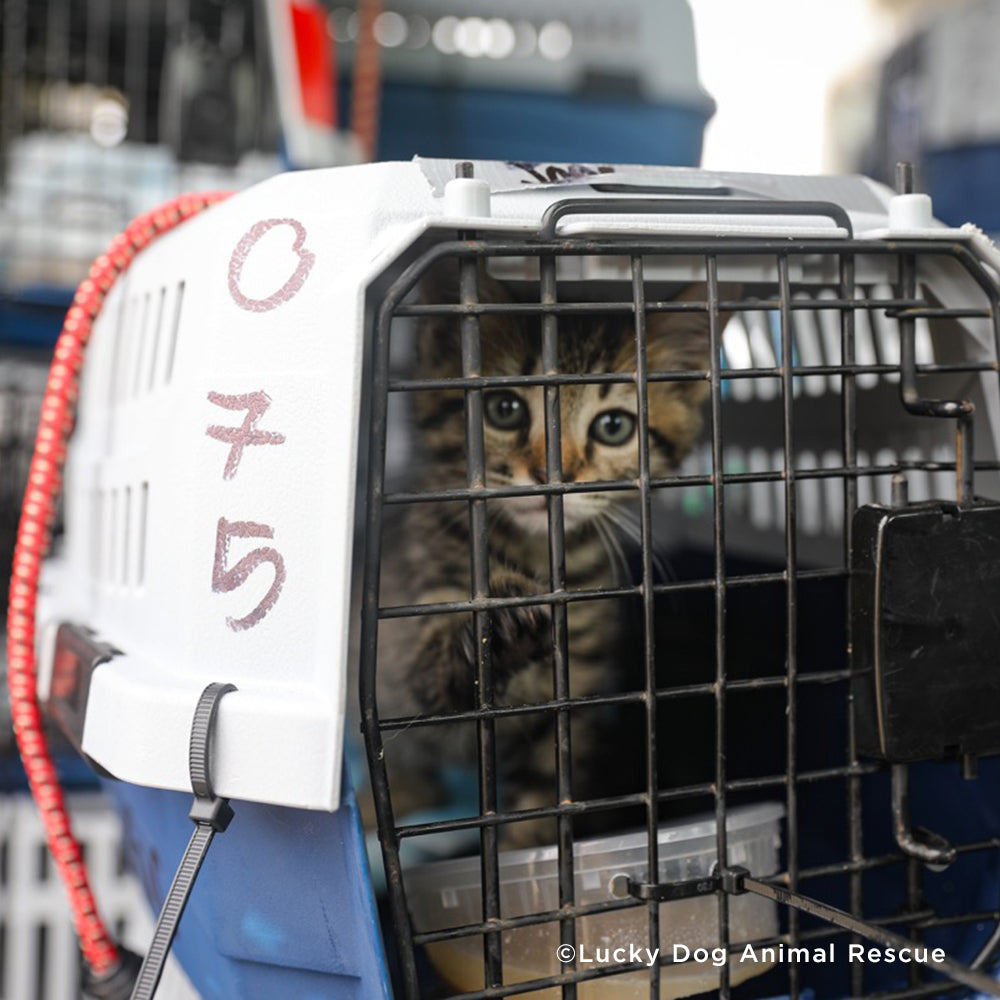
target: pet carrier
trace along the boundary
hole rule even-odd
[[[202,826],[211,791],[234,801],[235,819],[209,855],[177,937],[176,954],[202,996],[368,996],[389,993],[358,814],[381,846],[389,963],[397,996],[680,996],[715,988],[724,996],[923,996],[965,989],[1000,996],[992,976],[1000,933],[995,669],[998,463],[997,304],[1000,257],[979,231],[937,225],[926,197],[853,178],[802,178],[567,164],[547,183],[522,164],[420,160],[280,176],[213,207],[145,248],[112,288],[93,328],[66,465],[66,536],[42,572],[37,611],[41,693],[50,711],[112,784],[152,903],[162,902],[188,828],[185,793],[197,789]],[[358,712],[367,767],[344,770],[356,744]],[[14,652],[30,676],[30,643],[20,634]],[[618,523],[592,528],[588,504]]]
[[[178,5],[163,2],[129,3],[124,0],[4,0],[0,6],[0,181],[3,190],[0,205],[0,341],[52,345],[75,285],[85,276],[88,264],[133,217],[186,190],[242,188],[285,169],[356,162],[356,145],[337,128],[333,104],[336,87],[323,6],[311,0],[229,0]]]
[[[916,31],[884,59],[870,92],[877,95],[869,134],[859,147],[858,164],[873,176],[890,178],[896,160],[913,160],[941,220],[959,223],[973,217],[990,235],[1000,232],[1000,217],[992,185],[1000,155],[1000,122],[992,96],[997,86],[997,71],[991,59],[980,56],[1000,25],[1000,5],[994,0],[977,0],[954,10],[941,9],[920,20]]]
[[[600,160],[611,149],[628,162],[697,165],[701,154],[703,129],[714,110],[714,102],[698,82],[694,25],[688,0],[621,0],[612,6],[592,0],[529,7],[515,0],[494,0],[487,6],[475,0],[393,0],[376,22],[383,82],[378,143],[381,158],[468,156],[479,159],[510,158],[539,161]],[[348,93],[344,71],[356,64],[357,39],[364,16],[358,0],[340,0],[330,5],[343,93]]]

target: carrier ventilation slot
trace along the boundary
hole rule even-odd
[[[168,384],[172,377],[186,281],[180,279],[175,286],[162,285],[136,294],[123,296],[119,304],[109,369],[109,398],[114,404],[138,398]]]
[[[90,559],[91,574],[94,581],[109,587],[135,591],[142,587],[145,578],[148,542],[149,482],[144,480],[137,487],[130,484],[110,489],[99,489],[92,492]]]

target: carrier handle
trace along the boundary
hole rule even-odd
[[[733,215],[819,216],[829,218],[840,228],[845,230],[848,238],[853,238],[853,228],[848,214],[842,206],[826,201],[800,201],[730,198],[626,198],[609,199],[571,198],[559,201],[548,207],[542,217],[539,232],[540,237],[547,240],[556,239],[559,220],[568,215],[591,214],[643,214],[686,215],[690,214]]]

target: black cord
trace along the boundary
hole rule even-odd
[[[212,786],[210,753],[218,704],[224,695],[236,689],[234,685],[215,682],[207,686],[200,697],[193,719],[189,749],[189,767],[195,798],[189,815],[195,826],[158,918],[152,941],[144,959],[131,995],[131,1000],[152,1000],[162,975],[164,965],[192,888],[216,833],[224,832],[234,815],[227,799],[215,796]]]

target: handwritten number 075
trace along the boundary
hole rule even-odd
[[[221,516],[218,522],[212,581],[212,590],[216,593],[228,593],[240,587],[256,569],[269,562],[273,567],[274,576],[269,590],[255,608],[242,618],[226,617],[227,625],[234,631],[241,631],[252,627],[260,622],[276,603],[285,579],[285,567],[283,558],[277,550],[270,546],[255,547],[232,566],[227,568],[230,540],[234,538],[273,538],[273,529],[266,525],[249,521],[230,521]]]

